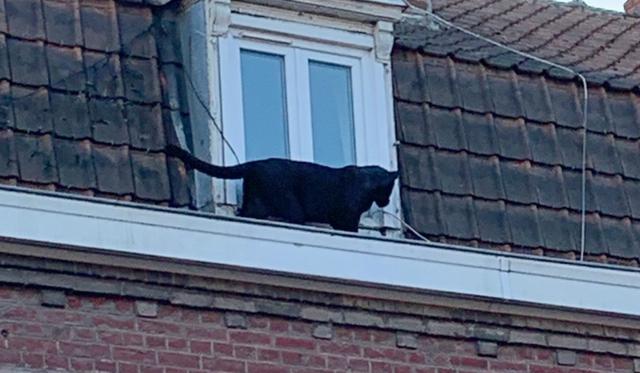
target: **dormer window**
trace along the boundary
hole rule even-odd
[[[389,56],[393,42],[392,23],[400,17],[403,4],[402,0],[381,0],[367,1],[345,0],[338,6],[328,6],[321,2],[291,0],[286,2],[240,1],[223,1],[207,2],[212,21],[208,26],[209,41],[208,46],[211,103],[226,138],[239,158],[220,140],[218,134],[212,133],[211,156],[212,162],[228,165],[254,160],[275,157],[313,162],[333,167],[352,165],[378,165],[388,169],[397,169],[396,160]],[[219,208],[238,205],[241,190],[239,182],[214,180],[214,201]],[[361,220],[363,226],[373,228],[397,228],[396,223],[376,215]],[[399,200],[395,192],[388,210],[399,214]]]

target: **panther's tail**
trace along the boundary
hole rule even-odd
[[[174,145],[167,145],[166,150],[167,155],[176,157],[183,161],[186,167],[195,169],[213,177],[224,179],[238,179],[243,178],[246,170],[246,164],[242,164],[228,167],[217,166],[204,161],[192,155],[192,154],[178,146]]]

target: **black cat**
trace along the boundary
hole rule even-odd
[[[244,179],[243,188],[243,200],[239,215],[245,217],[261,219],[270,218],[278,218],[290,223],[301,224],[311,222],[328,224],[335,229],[353,232],[357,232],[361,214],[369,209],[374,202],[381,207],[388,205],[395,180],[398,176],[398,172],[389,172],[378,166],[348,166],[341,168],[332,168],[312,163],[274,158],[249,162],[229,167],[216,166],[199,159],[177,146],[169,145],[166,154],[180,158],[188,169],[195,169],[213,177],[225,179]]]

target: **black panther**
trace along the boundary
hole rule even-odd
[[[213,177],[224,179],[243,179],[243,199],[239,214],[243,217],[262,219],[273,218],[296,224],[302,224],[311,222],[328,224],[335,229],[352,232],[357,232],[361,214],[371,208],[374,202],[381,207],[388,205],[398,173],[389,171],[377,166],[348,166],[340,168],[333,168],[313,163],[274,158],[254,161],[228,167],[217,166],[199,159],[178,146],[168,145],[166,154],[179,158],[188,169],[195,169]]]

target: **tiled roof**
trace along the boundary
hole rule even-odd
[[[640,92],[640,18],[570,3],[560,3],[549,0],[433,0],[434,12],[442,17],[477,33],[520,50],[572,68],[581,73],[593,84],[604,84],[608,87],[621,90],[635,89]],[[434,56],[449,56],[457,60],[475,63],[480,62],[499,69],[512,69],[519,72],[538,74],[543,72],[554,78],[568,78],[567,73],[511,53],[451,28],[438,31],[431,30],[419,22],[402,22],[397,29],[397,45],[418,50]]]
[[[449,30],[431,31],[423,25],[408,21],[398,26],[398,41],[393,57],[397,124],[404,213],[412,224],[435,240],[513,251],[575,257],[580,245],[581,117],[580,84],[557,71],[552,71]],[[507,41],[518,47],[559,62],[581,60],[573,65],[581,71],[598,67],[597,74],[617,74],[616,82],[635,82],[640,64],[640,19],[583,8],[539,1],[435,0],[436,13],[488,36]],[[589,89],[589,98],[586,250],[590,259],[637,265],[640,249],[640,95],[609,80],[609,84],[593,84]]]
[[[49,0],[0,0],[0,183],[146,202],[184,206],[190,203],[188,178],[179,165],[167,160],[162,152],[167,136],[173,135],[174,120],[181,117],[177,88],[166,85],[177,66],[175,53],[177,46],[169,36],[157,34],[161,23],[165,32],[175,26],[170,11],[153,13],[152,7],[143,5],[140,1],[89,0],[71,1]]]

